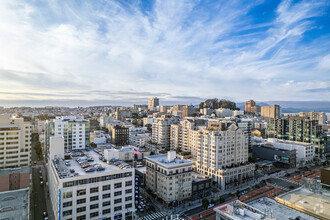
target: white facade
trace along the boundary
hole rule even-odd
[[[296,150],[296,162],[299,167],[300,164],[300,166],[313,162],[315,155],[315,148],[312,144],[308,143],[299,142],[289,141],[285,141],[274,139],[268,139],[268,143],[269,142],[273,144],[275,148],[287,150]]]
[[[150,133],[146,133],[136,134],[138,133],[132,134],[130,132],[129,137],[129,144],[131,144],[131,145],[139,147],[144,146],[151,140],[151,135]]]
[[[90,173],[86,173],[75,160],[50,160],[48,163],[48,174],[50,199],[52,204],[54,214],[56,220],[83,219],[123,219],[131,217],[135,209],[134,198],[134,168],[122,169],[114,165],[108,165],[100,161],[96,152],[88,152],[88,156],[94,159],[94,163],[100,164],[106,169],[103,171],[95,171]],[[63,177],[63,173],[70,173],[68,169],[74,169],[78,176],[68,177]],[[70,163],[70,166],[65,165]]]
[[[232,111],[233,110],[224,108],[220,108],[216,110],[216,116],[220,118],[231,117],[232,115]]]
[[[232,116],[240,116],[244,115],[244,111],[240,110],[234,110],[232,114]]]
[[[50,137],[50,141],[49,156],[50,159],[64,158],[64,138],[60,136],[53,136],[55,137]]]
[[[100,126],[102,127],[106,127],[107,122],[108,123],[110,123],[114,122],[114,121],[113,117],[109,116],[100,116]]]
[[[172,118],[160,117],[162,118],[158,118],[153,122],[152,127],[152,142],[156,143],[161,148],[166,149],[170,148],[170,136],[171,124],[177,123],[175,122],[177,121],[170,119]]]
[[[89,146],[89,122],[85,121],[82,117],[78,117],[70,116],[68,117],[57,117],[54,121],[53,119],[54,127],[54,136],[62,136],[64,137],[65,145],[66,149],[71,150],[81,149],[85,149],[86,146]]]
[[[132,147],[123,147],[120,149],[104,149],[104,158],[108,161],[113,160],[111,159],[124,160],[122,161],[134,160],[134,148]]]
[[[153,121],[154,123],[155,118],[151,117],[147,117],[143,118],[143,124],[144,126],[148,124],[152,125]]]
[[[30,166],[31,148],[31,130],[32,128],[30,123],[24,122],[24,118],[11,118],[7,115],[0,115],[0,168],[10,168],[26,166]]]

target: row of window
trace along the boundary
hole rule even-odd
[[[82,185],[99,182],[111,180],[116,179],[123,178],[127,177],[132,176],[132,172],[125,172],[127,173],[123,173],[117,174],[104,176],[91,178],[87,179],[77,180],[76,181],[64,182],[63,185],[64,188],[69,187],[80,185]],[[117,188],[120,188],[122,186],[120,184],[120,187],[118,186]],[[116,188],[116,184],[115,187]]]
[[[62,216],[65,217],[71,215],[72,215],[72,210],[65,210],[67,211],[63,211]],[[86,207],[80,207],[76,209],[76,213],[80,213],[86,211]],[[102,212],[103,215],[108,214],[111,212],[111,208],[109,208],[102,210]],[[90,213],[90,218],[95,217],[97,217],[99,214],[98,210],[97,212]],[[116,206],[118,207],[114,207],[114,211],[118,211],[122,210],[122,206]],[[94,204],[94,205],[91,205],[90,210],[98,208],[98,204]],[[130,204],[126,204],[125,207],[127,209],[132,207],[132,206],[131,202]],[[77,219],[79,218],[78,216]],[[93,206],[93,208],[91,207]]]

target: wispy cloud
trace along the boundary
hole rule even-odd
[[[329,24],[321,19],[329,16],[329,1],[282,1],[278,4],[271,5],[266,1],[254,1],[250,3],[243,1],[199,1],[195,0],[177,1],[152,1],[148,4],[144,1],[45,1],[1,0],[0,7],[0,99],[6,100],[17,99],[23,100],[30,98],[44,100],[46,96],[51,100],[109,100],[128,102],[143,102],[149,96],[159,96],[164,100],[174,100],[188,102],[197,102],[202,97],[230,97],[234,100],[238,101],[254,98],[258,100],[304,100],[308,94],[308,100],[326,100],[328,96],[322,91],[312,93],[305,90],[320,88],[325,88],[324,82],[330,82],[330,77],[328,65],[330,45],[329,40]],[[300,88],[302,84],[310,87]]]

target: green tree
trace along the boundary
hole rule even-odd
[[[215,204],[215,200],[211,199],[210,204]]]
[[[38,155],[39,159],[42,154],[41,143],[38,141],[37,141],[34,147],[35,150],[37,155]]]
[[[132,122],[133,125],[137,125],[137,121],[138,123],[137,119],[133,119]]]
[[[240,193],[239,189],[237,189],[236,194],[238,201],[240,197]]]
[[[202,203],[202,207],[203,205],[204,209],[207,209],[210,203],[208,199],[207,198],[203,198]]]
[[[222,195],[220,198],[220,203],[224,203],[225,201],[225,199]]]

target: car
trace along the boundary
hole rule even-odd
[[[43,179],[43,177],[41,175],[40,178],[41,182]]]
[[[42,182],[41,180],[40,185],[43,186],[43,181]]]
[[[138,210],[141,212],[144,212],[144,209],[142,208]]]
[[[90,167],[92,165],[88,164],[84,164],[86,165],[82,165],[82,169],[83,167],[84,169]]]
[[[89,167],[85,169],[85,172],[94,172],[95,170],[95,168],[93,167]]]
[[[42,172],[43,171],[39,170],[39,174],[42,174]]]
[[[104,171],[106,169],[104,167],[100,166],[98,168],[97,166],[97,171]]]
[[[34,165],[36,165],[36,163],[38,162],[34,161]]]

